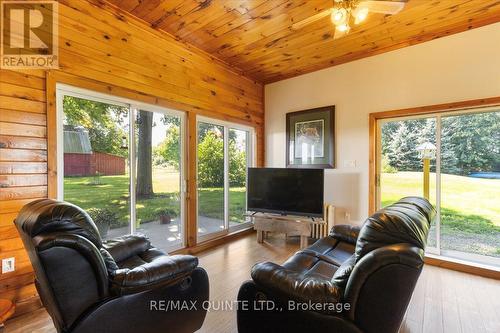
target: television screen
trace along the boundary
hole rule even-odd
[[[324,169],[302,169],[280,168],[248,168],[247,203],[249,211],[277,213],[284,214],[323,217],[324,176]]]

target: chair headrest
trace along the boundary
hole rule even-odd
[[[78,207],[69,203],[48,199],[40,199],[29,203],[22,208],[15,221],[18,230],[23,232],[29,236],[32,237],[45,233],[59,232],[79,235],[89,240],[99,249],[102,245],[101,238],[97,228],[91,218],[85,211]]]
[[[425,251],[430,224],[436,213],[434,208],[426,199],[418,197],[406,197],[393,204],[380,210],[368,218],[363,225],[360,231],[356,246],[356,261],[360,260],[364,255],[378,248],[388,245],[400,243],[409,243]]]

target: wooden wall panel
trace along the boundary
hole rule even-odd
[[[36,70],[31,76],[27,70],[26,73],[0,70],[0,259],[11,257],[16,257],[16,271],[12,273],[0,274],[0,294],[4,297],[11,298],[19,302],[36,300],[36,292],[33,282],[33,271],[26,252],[23,246],[13,222],[20,208],[31,200],[47,196],[47,178],[46,103],[45,80]]]
[[[34,309],[28,303],[38,304],[31,265],[13,223],[18,212],[23,205],[37,198],[56,197],[56,154],[55,83],[60,82],[92,90],[188,112],[188,119],[195,119],[197,114],[245,124],[256,128],[258,165],[263,165],[263,133],[264,113],[262,84],[249,79],[236,70],[204,52],[178,41],[166,33],[157,31],[101,1],[90,1],[62,0],[59,7],[60,57],[60,70],[53,71],[34,70],[0,71],[0,258],[16,257],[16,272],[0,275],[0,294],[4,297],[13,298],[20,306],[17,315],[25,309]]]

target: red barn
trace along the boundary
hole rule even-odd
[[[87,131],[77,130],[64,130],[64,176],[92,176],[97,174],[104,175],[124,175],[126,170],[126,163],[124,157],[114,155],[106,153],[96,152],[92,151],[88,133]]]

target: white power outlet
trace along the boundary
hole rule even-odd
[[[15,258],[13,257],[9,258],[2,259],[2,274],[13,272],[15,269]]]

